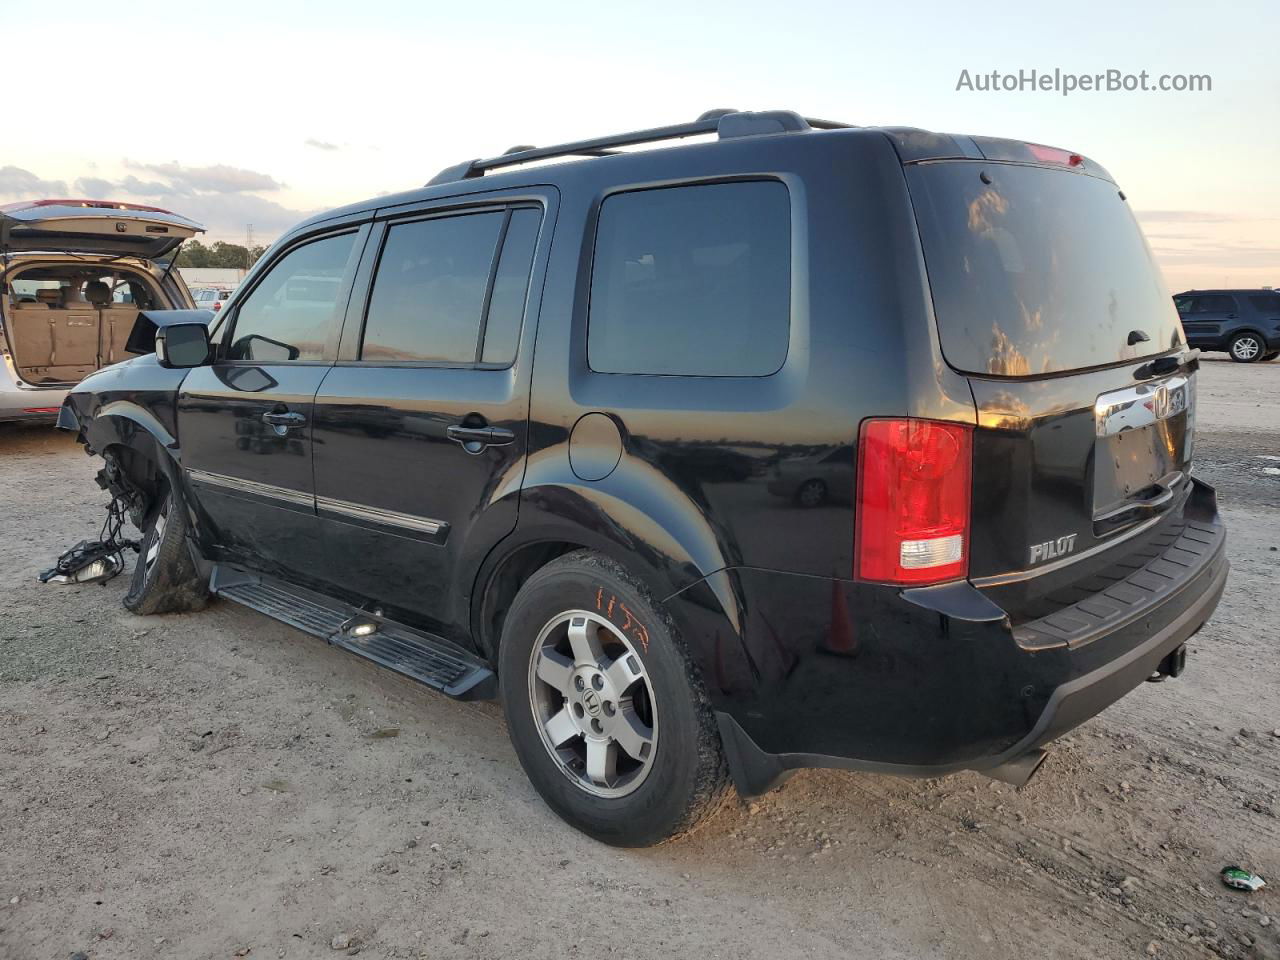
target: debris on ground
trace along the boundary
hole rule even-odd
[[[1266,885],[1265,880],[1259,876],[1237,866],[1227,866],[1221,873],[1221,879],[1226,886],[1236,889],[1252,892],[1256,891]]]

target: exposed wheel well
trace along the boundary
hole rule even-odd
[[[131,501],[130,510],[132,522],[139,526],[169,482],[168,476],[163,466],[157,459],[158,451],[139,445],[112,443],[101,452],[106,465],[100,475],[102,485],[114,494],[124,494]]]
[[[508,556],[488,579],[480,604],[478,628],[475,632],[483,652],[495,663],[506,614],[520,588],[537,570],[563,555],[584,548],[582,544],[560,541],[549,541],[525,545]]]
[[[1263,345],[1265,351],[1267,348],[1267,336],[1260,331],[1253,328],[1244,327],[1233,330],[1225,339],[1228,345],[1238,337],[1242,335],[1250,335],[1256,337]]]

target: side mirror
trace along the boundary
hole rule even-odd
[[[202,323],[179,323],[159,328],[155,334],[156,353],[159,364],[164,368],[183,369],[198,367],[209,363],[211,351],[208,327]]]

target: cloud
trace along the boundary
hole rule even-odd
[[[125,160],[125,165],[133,169],[158,174],[158,178],[142,178],[129,174],[118,180],[84,176],[75,182],[75,189],[87,197],[147,203],[167,208],[202,223],[208,230],[206,240],[225,239],[241,242],[249,223],[260,240],[271,239],[317,211],[295,209],[250,191],[257,189],[276,190],[282,185],[270,175],[221,166],[190,168],[175,164],[141,164]]]
[[[1224,268],[1267,268],[1280,270],[1280,247],[1260,244],[1234,243],[1202,243],[1190,249],[1182,248],[1156,247],[1153,251],[1157,259],[1164,267],[1195,268],[1216,272]]]
[[[65,196],[68,191],[64,180],[44,180],[27,170],[14,166],[2,166],[0,170],[0,198],[16,200],[36,199]]]
[[[191,191],[178,189],[171,185],[157,181],[142,181],[130,174],[119,181],[93,177],[85,177],[77,179],[74,185],[76,193],[92,199],[116,199],[119,194],[126,193],[138,196],[159,197],[185,197],[191,195]]]
[[[250,191],[273,191],[281,188],[285,185],[267,174],[221,164],[203,167],[188,167],[175,162],[160,164],[147,164],[124,159],[125,168],[161,175],[169,181],[175,190],[204,191],[223,193]]]
[[[312,138],[309,138],[304,141],[305,146],[324,151],[335,151],[341,148],[336,144]]]
[[[1219,224],[1221,223],[1256,222],[1275,218],[1264,218],[1248,217],[1236,214],[1183,210],[1137,210],[1134,214],[1141,223]]]

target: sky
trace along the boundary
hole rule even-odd
[[[1280,4],[1269,2],[1116,4],[1079,0],[1071,4],[820,2],[538,2],[274,2],[152,5],[58,2],[55,24],[46,5],[0,0],[8,97],[0,134],[0,202],[68,194],[158,204],[207,224],[208,240],[269,241],[311,212],[421,185],[445,166],[521,143],[546,144],[692,119],[708,108],[786,109],[861,125],[893,125],[1022,139],[1076,150],[1106,166],[1129,197],[1172,290],[1214,286],[1280,286],[1280,75]],[[1206,92],[984,92],[957,88],[962,75],[1056,70],[1072,73],[1195,74],[1212,77]]]

